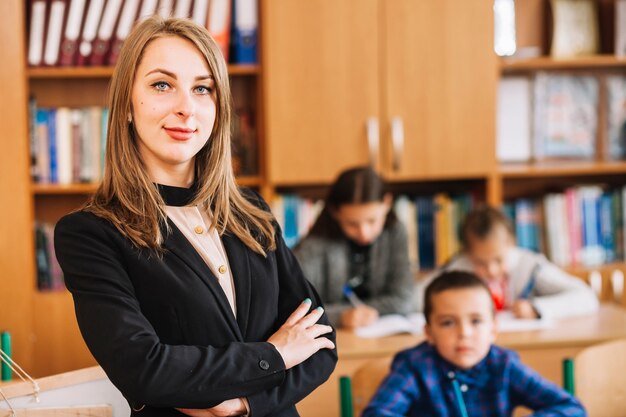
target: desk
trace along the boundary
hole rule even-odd
[[[518,352],[523,362],[557,384],[562,386],[561,377],[562,359],[574,355],[584,347],[610,340],[626,337],[626,310],[614,304],[603,304],[597,314],[588,316],[565,319],[558,322],[554,328],[541,330],[511,333],[504,333],[498,336],[496,343]],[[359,338],[349,331],[339,330],[337,336],[339,361],[335,370],[327,382],[319,387],[310,395],[298,404],[298,409],[302,417],[339,417],[339,376],[351,374],[364,363],[371,359],[392,356],[399,351],[415,345],[421,341],[424,337],[404,334],[375,339],[365,339]]]

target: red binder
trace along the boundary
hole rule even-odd
[[[108,0],[105,7],[97,34],[96,38],[93,43],[93,48],[89,63],[91,66],[100,66],[105,64],[105,59],[109,51],[110,46],[122,4],[122,0]]]
[[[107,60],[107,65],[115,65],[117,61],[122,45],[124,41],[130,32],[138,16],[139,0],[125,0],[118,23],[113,41],[112,40],[111,45]]]
[[[74,64],[78,46],[78,40],[84,16],[86,0],[70,0],[69,8],[62,41],[61,43],[60,58],[60,65],[65,66],[70,66]]]
[[[29,5],[29,36],[28,59],[28,64],[31,66],[38,66],[42,64],[46,33],[47,12],[49,9],[47,0],[30,0]]]
[[[93,42],[97,34],[98,27],[100,23],[104,6],[104,0],[90,0],[86,15],[85,17],[81,37],[78,48],[77,61],[77,65],[82,66],[87,65],[88,62],[93,50]]]

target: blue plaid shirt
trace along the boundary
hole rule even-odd
[[[546,380],[537,373],[521,363],[517,354],[509,350],[496,346],[491,347],[486,357],[475,366],[467,370],[460,370],[443,359],[432,346],[425,342],[416,347],[400,352],[394,359],[391,371],[382,384],[364,412],[362,417],[394,417],[398,416],[441,417],[462,417],[453,387],[453,381],[456,380],[469,417],[510,417],[517,406],[524,406],[535,411],[531,416],[587,416],[583,406],[573,397],[558,386]]]

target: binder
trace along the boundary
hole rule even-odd
[[[97,36],[93,43],[93,49],[89,63],[90,65],[95,66],[104,65],[107,54],[109,50],[112,39],[112,36],[117,22],[122,4],[122,0],[108,0],[105,7],[97,34]]]
[[[208,0],[194,0],[193,5],[192,13],[191,17],[194,22],[203,27],[207,27],[208,28],[207,24],[208,8],[209,4]]]
[[[48,5],[46,0],[31,0],[30,5],[29,47],[28,52],[28,64],[31,66],[37,66],[41,65],[43,57],[44,42],[46,25],[46,12],[48,9]]]
[[[73,65],[76,54],[78,43],[78,39],[80,35],[80,31],[83,20],[86,0],[70,0],[68,15],[64,31],[63,39],[61,44],[60,59],[60,65],[65,66],[69,66]]]
[[[87,64],[92,53],[93,49],[93,42],[95,39],[100,22],[104,5],[104,0],[90,0],[82,32],[77,59],[77,65],[82,66]]]
[[[177,0],[176,3],[174,11],[174,17],[181,18],[186,18],[190,17],[190,12],[191,0]]]
[[[257,33],[258,23],[257,0],[234,0],[234,14],[232,35],[233,53],[233,62],[243,64],[251,64],[257,62]]]
[[[43,60],[45,65],[50,66],[56,66],[59,59],[59,52],[62,33],[66,14],[67,4],[67,0],[52,0],[49,13],[46,38]]]
[[[157,11],[157,12],[163,19],[168,18],[172,16],[173,10],[173,0],[159,0],[159,5]]]
[[[56,141],[56,149],[57,173],[58,183],[63,184],[68,184],[72,183],[72,169],[73,165],[72,160],[72,133],[71,110],[66,107],[61,107],[56,110],[56,133],[55,137]]]
[[[107,64],[110,65],[115,65],[119,56],[120,51],[124,41],[130,32],[137,17],[138,8],[139,4],[139,0],[125,0],[119,21],[115,32],[115,36],[111,44],[110,51],[108,55]]]
[[[225,60],[228,61],[229,53],[230,26],[231,16],[231,0],[210,0],[207,29],[221,50]]]
[[[138,21],[140,21],[149,17],[155,14],[157,9],[157,5],[158,1],[156,0],[143,0],[141,6],[138,16]]]

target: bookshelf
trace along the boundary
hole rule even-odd
[[[229,66],[235,98],[256,113],[257,173],[237,178],[240,184],[258,189],[269,201],[275,193],[290,192],[321,197],[336,174],[348,166],[371,163],[391,182],[394,192],[418,195],[442,192],[473,191],[489,204],[500,205],[509,198],[541,195],[549,191],[583,183],[625,184],[626,162],[602,160],[499,164],[495,156],[496,86],[502,76],[548,70],[599,72],[624,71],[626,60],[615,58],[605,49],[600,56],[556,61],[547,56],[545,46],[541,57],[516,61],[498,60],[493,51],[493,14],[491,2],[482,0],[421,2],[410,0],[345,0],[330,2],[323,0],[260,0],[260,65]],[[104,105],[111,68],[26,68],[25,63],[25,39],[21,37],[4,45],[6,63],[0,70],[3,79],[15,80],[14,88],[6,89],[0,104],[4,139],[0,160],[0,192],[4,200],[0,207],[0,232],[3,237],[0,241],[0,281],[5,289],[0,295],[0,326],[14,332],[16,359],[39,377],[93,364],[77,331],[69,293],[37,292],[35,282],[33,223],[36,219],[51,222],[82,204],[95,189],[95,184],[45,185],[31,183],[28,168],[27,96],[34,92],[41,106],[69,106]],[[547,9],[548,0],[527,0],[515,3],[525,7],[526,23],[518,24],[520,40],[547,45],[549,29],[544,15],[537,17],[530,12]],[[25,0],[0,1],[0,12],[5,24],[0,26],[2,39],[15,39],[15,33],[25,33]],[[368,140],[368,121],[374,135]]]

